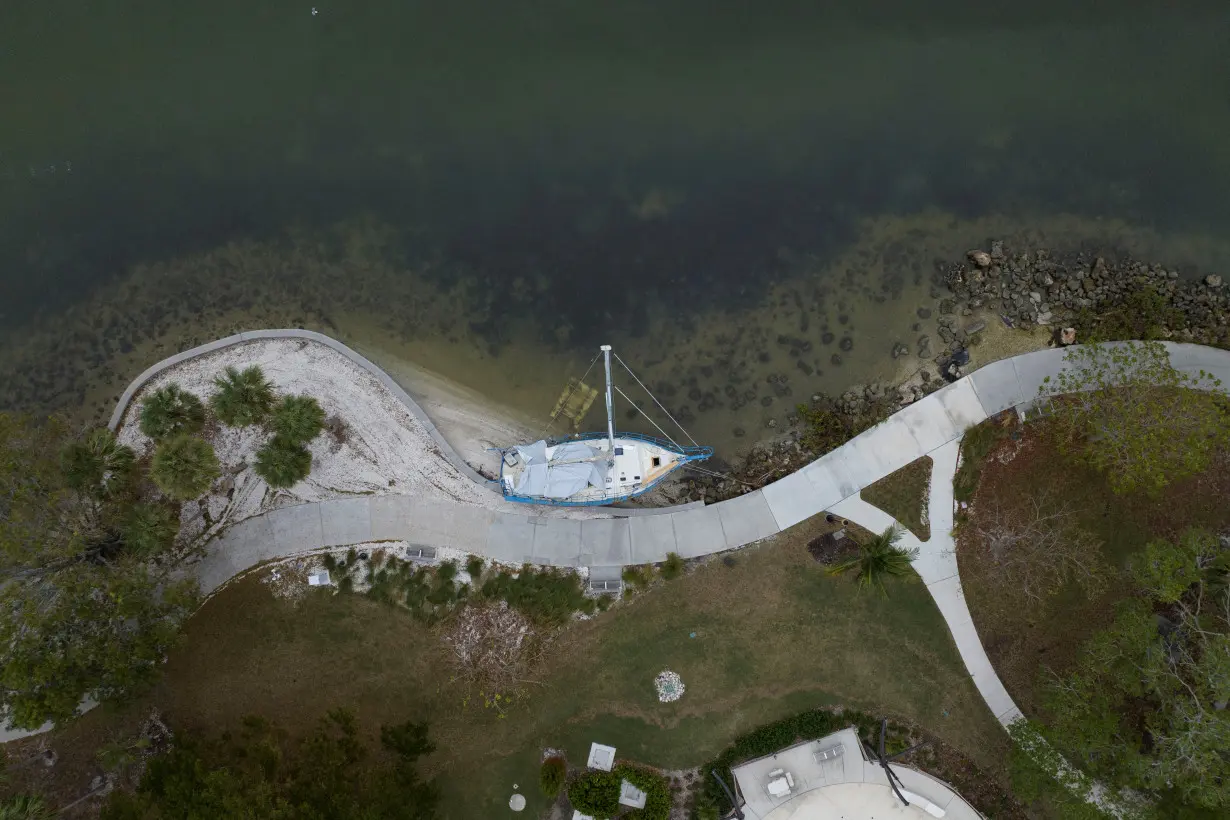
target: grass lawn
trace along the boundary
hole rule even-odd
[[[933,463],[929,456],[924,456],[861,490],[861,498],[892,516],[922,541],[930,540],[930,527],[926,515],[929,496],[930,479]]]
[[[991,421],[975,429],[973,457],[963,450],[976,489],[966,497],[972,504],[957,531],[958,557],[963,587],[978,631],[995,668],[1020,708],[1037,717],[1042,669],[1064,674],[1076,664],[1080,647],[1095,632],[1112,623],[1116,604],[1134,593],[1124,571],[1133,556],[1154,538],[1174,538],[1187,527],[1198,526],[1223,532],[1230,524],[1230,454],[1223,454],[1206,473],[1170,486],[1158,499],[1141,494],[1115,496],[1099,473],[1060,454],[1050,439],[1046,421],[1032,422],[1023,428]],[[974,533],[980,509],[986,510],[996,498],[1009,498],[1043,486],[1068,502],[1077,512],[1080,525],[1100,538],[1103,558],[1112,571],[1104,594],[1090,600],[1073,583],[1042,605],[1032,606],[988,582],[996,570]]]
[[[529,817],[546,806],[535,786],[543,747],[564,748],[572,764],[582,763],[592,740],[615,745],[621,756],[664,768],[691,768],[713,757],[737,735],[765,723],[818,705],[841,704],[915,723],[936,735],[994,774],[1000,770],[1008,742],[968,677],[941,617],[921,582],[890,582],[890,598],[857,591],[851,579],[830,577],[807,553],[806,544],[826,527],[821,519],[795,528],[771,542],[736,553],[734,567],[715,559],[561,633],[533,676],[537,682],[501,717],[453,683],[450,662],[436,631],[400,611],[356,595],[316,590],[297,605],[274,598],[258,580],[247,578],[214,597],[188,624],[185,645],[172,655],[158,691],[121,711],[99,709],[60,731],[51,741],[62,756],[56,770],[81,773],[80,793],[89,781],[92,749],[156,705],[172,726],[211,730],[234,727],[243,714],[262,713],[294,733],[308,730],[328,708],[352,707],[373,740],[380,724],[426,718],[439,751],[423,762],[426,772],[440,777],[445,796],[444,816],[464,820],[512,816],[506,805],[516,783],[529,800]],[[652,678],[666,668],[679,672],[688,690],[679,702],[658,703]]]

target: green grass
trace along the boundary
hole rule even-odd
[[[889,514],[921,540],[925,541],[930,539],[930,527],[925,515],[928,503],[930,479],[933,463],[929,456],[924,456],[861,490],[862,499]]]
[[[438,629],[363,596],[313,590],[298,605],[274,599],[256,577],[238,582],[211,599],[189,624],[184,646],[172,653],[159,691],[125,711],[131,721],[157,705],[171,724],[201,729],[234,724],[243,714],[260,713],[293,731],[309,731],[319,715],[336,706],[352,707],[363,726],[427,719],[439,751],[424,761],[425,772],[439,776],[444,790],[444,818],[505,817],[513,783],[521,784],[531,818],[549,802],[536,789],[544,747],[562,748],[572,762],[583,758],[594,740],[617,746],[619,758],[664,768],[693,767],[712,759],[741,733],[817,706],[841,705],[919,724],[993,771],[1006,753],[1006,738],[978,695],[923,584],[891,580],[889,599],[859,594],[848,579],[828,577],[805,549],[824,522],[798,526],[771,543],[744,551],[734,568],[713,561],[584,622],[572,622],[557,638],[503,718],[483,707],[453,680],[451,661]],[[72,736],[97,737],[118,717],[99,709],[67,728],[58,742],[72,746]],[[658,703],[652,679],[665,668],[679,673],[688,688],[681,701]]]

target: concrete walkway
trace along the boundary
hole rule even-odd
[[[935,459],[930,507],[932,541],[910,543],[921,548],[917,568],[946,620],[970,675],[996,717],[1006,724],[1020,714],[994,672],[978,638],[960,586],[952,540],[952,479],[963,431],[1004,410],[1034,401],[1045,378],[1057,376],[1064,368],[1064,349],[1049,349],[994,362],[900,410],[885,421],[783,479],[739,497],[708,506],[665,510],[661,514],[579,520],[535,515],[531,506],[523,514],[491,511],[440,500],[391,495],[346,498],[282,508],[238,523],[208,545],[196,569],[203,593],[212,593],[229,579],[265,561],[332,547],[374,540],[403,540],[416,545],[452,548],[506,562],[597,568],[664,561],[671,551],[687,559],[735,549],[776,534],[816,514],[833,510],[871,530],[882,530],[894,521],[885,513],[861,501],[859,491],[926,454]],[[341,343],[312,331],[280,330],[240,334],[178,355],[147,370],[126,391],[111,421],[117,426],[133,394],[152,375],[187,358],[250,339],[296,337],[322,341],[375,374],[422,419],[452,461],[456,456],[423,412],[387,374]],[[1230,352],[1198,345],[1165,343],[1175,369],[1194,375],[1203,370],[1230,386]],[[456,465],[469,476],[468,465]]]

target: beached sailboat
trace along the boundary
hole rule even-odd
[[[687,435],[693,446],[680,446],[649,419],[664,437],[660,438],[634,433],[615,433],[613,391],[627,398],[623,391],[613,385],[611,366],[611,345],[603,345],[600,349],[605,363],[607,432],[576,434],[563,439],[543,439],[503,450],[500,483],[503,494],[509,500],[524,503],[569,506],[599,506],[627,500],[651,490],[675,470],[689,463],[704,460],[712,455],[712,448],[699,446]],[[574,386],[558,401],[552,419],[571,404],[572,391],[585,388],[583,381],[574,381]],[[662,405],[650,394],[656,405],[678,426]],[[584,410],[578,415],[569,417],[579,422]],[[590,389],[589,403],[597,392]],[[632,374],[634,379],[648,392],[643,383]],[[590,404],[582,401],[585,410]]]

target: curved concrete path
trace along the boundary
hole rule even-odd
[[[579,520],[557,517],[492,511],[451,502],[394,495],[346,498],[283,508],[237,523],[209,544],[196,569],[203,594],[210,594],[231,578],[263,562],[320,549],[375,540],[403,540],[418,545],[453,548],[505,562],[593,568],[660,562],[671,552],[691,558],[738,548],[778,533],[814,515],[832,510],[873,530],[883,530],[894,519],[858,498],[860,490],[925,455],[933,457],[930,509],[931,541],[906,543],[921,548],[916,567],[943,614],[974,683],[997,718],[1006,726],[1020,715],[986,657],[961,590],[952,542],[952,483],[960,441],[966,429],[1002,411],[1036,400],[1045,378],[1057,376],[1064,368],[1065,349],[1048,349],[994,362],[898,411],[893,416],[798,471],[759,490],[713,505],[652,515]],[[264,331],[234,336],[175,356],[147,370],[126,390],[111,421],[117,426],[134,392],[156,372],[193,356],[250,339],[293,337],[319,340],[370,370],[422,420],[446,454],[458,458],[417,404],[387,374],[340,342],[310,331]],[[1189,344],[1164,343],[1174,368],[1194,376],[1203,370],[1230,386],[1230,351]]]

